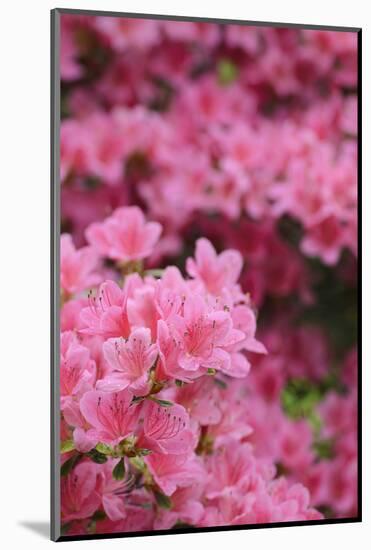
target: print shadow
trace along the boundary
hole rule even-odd
[[[43,538],[45,538],[49,539],[50,535],[50,526],[49,522],[29,521],[20,521],[19,525],[37,534]]]

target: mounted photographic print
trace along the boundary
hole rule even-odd
[[[357,521],[361,520],[360,439],[360,375],[358,369],[358,223],[360,180],[360,29],[127,14],[58,9],[52,15],[52,539],[64,540]]]

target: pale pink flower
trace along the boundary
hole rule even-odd
[[[202,489],[203,484],[195,483],[190,486],[178,488],[171,496],[171,501],[172,505],[170,510],[160,510],[155,520],[154,525],[154,529],[170,529],[178,522],[198,526],[204,512],[204,507],[201,501]]]
[[[131,405],[132,394],[126,390],[122,390],[124,391],[112,393],[97,391],[90,391],[84,394],[80,402],[80,408],[83,415],[93,428],[88,432],[91,437],[96,437],[98,441],[114,445],[129,436],[133,434],[138,416],[138,409],[137,405]]]
[[[289,469],[293,468],[303,471],[310,466],[314,458],[314,454],[312,448],[312,443],[313,439],[312,428],[306,420],[299,420],[294,422],[286,422],[283,426],[282,432],[278,437],[280,448],[280,455],[282,463]]]
[[[102,497],[102,505],[105,512],[111,521],[117,521],[126,517],[126,506],[124,493],[127,488],[125,480],[115,480],[113,476],[113,470],[119,460],[117,459],[113,459],[101,465],[99,472],[100,474],[100,490]]]
[[[61,142],[60,147],[60,161],[61,179],[62,181],[71,174],[85,174],[89,172],[89,168],[92,162],[93,156],[93,150],[91,136],[86,126],[76,119],[67,119],[61,123],[60,138]]]
[[[85,125],[90,137],[91,156],[89,160],[88,169],[89,173],[99,177],[107,184],[114,185],[122,180],[123,174],[123,157],[127,150],[126,137],[116,117],[107,114],[101,111],[95,111],[86,118]]]
[[[218,406],[220,411],[220,418],[217,423],[213,423],[208,426],[208,435],[213,440],[215,449],[224,445],[228,446],[231,439],[238,441],[244,441],[252,432],[252,428],[250,424],[248,412],[250,407],[246,387],[241,384],[239,380],[231,380],[227,382],[227,388],[221,391],[219,398]]]
[[[66,522],[78,519],[90,518],[98,508],[101,502],[101,498],[98,489],[98,466],[90,462],[84,462],[79,464],[65,477],[61,478],[61,511],[62,521]]]
[[[220,30],[217,25],[213,25],[203,22],[176,21],[163,21],[161,25],[165,32],[166,36],[175,41],[183,41],[193,43],[198,43],[211,48],[218,44],[221,38]]]
[[[270,403],[279,401],[279,399],[285,383],[284,359],[280,357],[272,357],[268,355],[266,359],[259,362],[252,369],[249,378],[249,384],[253,391]]]
[[[146,284],[136,289],[135,290],[132,297],[128,300],[127,309],[128,317],[131,325],[149,328],[151,333],[152,339],[156,339],[157,331],[157,322],[159,318],[159,314],[156,306],[154,281],[149,278],[146,278]]]
[[[183,369],[195,372],[200,369],[204,371],[208,368],[213,368],[227,373],[231,366],[231,359],[229,354],[222,348],[230,342],[235,333],[241,340],[244,334],[239,331],[235,331],[232,326],[232,322],[229,312],[210,310],[207,306],[202,296],[190,295],[184,301],[184,316],[176,315],[172,318],[172,324],[174,328],[175,338],[180,348],[180,352],[178,360],[179,364]]]
[[[310,507],[310,495],[307,489],[302,484],[295,484],[291,485],[286,478],[281,477],[276,480],[274,480],[270,488],[270,493],[274,507],[272,513],[271,521],[282,521],[305,520],[322,519],[322,514],[316,510]]]
[[[134,291],[134,289],[142,285],[142,281],[136,273],[127,277],[125,282],[123,290],[113,281],[105,281],[98,289],[97,296],[89,295],[89,305],[81,310],[80,317],[82,326],[80,330],[81,333],[91,335],[100,335],[106,338],[121,337],[128,338],[131,329],[127,311],[127,301]]]
[[[148,467],[154,479],[160,488],[166,495],[171,496],[178,487],[185,487],[204,481],[205,473],[201,460],[194,455],[167,455],[156,453],[151,453],[145,460]]]
[[[143,426],[139,438],[139,445],[145,448],[151,449],[158,453],[169,454],[184,454],[190,451],[194,445],[194,435],[189,427],[189,418],[184,408],[177,404],[165,407],[152,401],[148,401],[143,408]]]
[[[118,391],[129,388],[132,393],[139,396],[147,394],[149,390],[149,382],[148,377],[150,368],[154,365],[158,353],[157,346],[151,343],[151,337],[150,330],[145,328],[139,328],[132,331],[127,341],[122,338],[116,338],[110,339],[102,345],[105,358],[112,370],[101,380],[97,384],[97,389],[102,389],[106,391]]]
[[[117,209],[111,216],[101,223],[94,223],[87,229],[86,234],[88,240],[98,251],[102,255],[112,259],[124,262],[140,260],[150,256],[160,236],[162,229],[160,224],[156,222],[146,222],[142,211],[137,207],[125,207]]]
[[[62,398],[80,393],[92,388],[95,378],[96,368],[95,363],[90,357],[90,353],[88,349],[80,344],[74,332],[69,331],[61,333],[61,340],[60,345],[61,353],[60,376],[60,393]]]
[[[261,354],[266,354],[267,350],[263,344],[255,338],[256,328],[256,317],[251,307],[244,305],[237,305],[232,309],[231,314],[234,328],[244,333],[245,337],[243,340],[238,342],[238,348],[248,351]]]
[[[219,405],[220,401],[220,396],[215,379],[207,377],[202,377],[195,381],[177,389],[174,396],[175,401],[184,407],[192,420],[197,422],[202,426],[206,426],[212,424],[217,424],[220,422],[222,415]]]
[[[80,408],[80,402],[71,397],[67,397],[62,400],[61,408],[63,415],[63,417],[67,425],[73,428],[72,436],[76,450],[83,453],[89,452],[99,441],[95,433],[92,433],[90,425],[82,414]]]
[[[336,510],[338,517],[355,517],[357,513],[357,492],[356,488],[358,483],[358,478],[357,459],[356,457],[349,461],[345,461],[340,457],[332,462],[331,466],[328,470],[328,477],[327,481],[328,493],[328,501]]]
[[[125,517],[114,521],[108,518],[97,522],[96,527],[96,532],[101,534],[114,533],[122,533],[142,531],[150,531],[153,529],[154,513],[151,503],[148,497],[148,493],[143,491],[133,490],[130,494],[130,500],[124,500],[125,496],[121,497],[124,503],[125,509]]]
[[[95,271],[98,266],[98,257],[95,250],[91,247],[87,246],[80,249],[76,249],[73,243],[71,235],[66,234],[62,234],[60,244],[60,267],[61,289],[68,295],[78,293],[90,287],[95,285],[99,282],[100,278]]]
[[[161,380],[176,378],[180,380],[187,381],[192,377],[192,373],[182,368],[179,364],[178,360],[180,352],[175,339],[171,334],[170,330],[167,324],[164,320],[160,319],[157,325],[157,344],[159,356],[159,361],[157,365],[156,372],[158,379]]]
[[[257,28],[243,25],[236,25],[228,24],[226,27],[226,35],[225,39],[229,47],[237,47],[243,49],[247,53],[252,55],[256,55],[261,48],[261,40],[264,29]]]
[[[217,452],[207,458],[206,463],[209,472],[206,493],[207,498],[212,499],[225,495],[233,491],[240,491],[245,494],[259,483],[258,476],[267,474],[264,469],[264,462],[257,463],[253,455],[250,445],[246,444],[239,444],[238,442],[231,440],[228,445],[218,448]]]
[[[332,265],[336,264],[339,259],[342,249],[345,244],[344,234],[342,225],[339,220],[332,216],[330,216],[318,224],[309,227],[307,233],[301,243],[301,250],[309,256],[318,256],[327,264]]]
[[[80,299],[76,299],[70,300],[66,302],[61,306],[60,317],[60,324],[61,332],[70,331],[77,331],[81,328],[80,315],[82,309],[87,306],[88,301],[85,297]]]
[[[80,78],[83,74],[83,68],[78,62],[79,53],[75,38],[73,25],[69,24],[73,21],[65,16],[61,16],[61,31],[60,35],[61,39],[60,54],[60,70],[62,79],[68,81],[72,81]]]
[[[160,22],[146,19],[103,16],[95,17],[94,25],[95,29],[100,33],[112,48],[120,52],[134,48],[145,49],[155,45],[160,41]]]
[[[232,287],[236,284],[241,272],[243,261],[240,253],[234,250],[227,250],[223,252],[218,256],[211,243],[206,239],[202,238],[197,241],[196,245],[195,260],[188,258],[187,263],[187,271],[190,276],[202,281],[209,292],[219,295],[224,287]]]

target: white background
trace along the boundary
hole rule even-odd
[[[0,506],[0,543],[3,548],[42,548],[53,543],[48,540],[49,498],[49,248],[49,77],[49,9],[56,7],[66,7],[271,21],[338,25],[363,27],[364,78],[364,160],[368,161],[370,141],[370,18],[366,0],[313,0],[302,2],[295,0],[261,0],[254,2],[191,0],[154,1],[80,0],[76,2],[61,0],[59,5],[53,1],[8,0],[1,5],[0,124],[1,139],[0,190],[0,263]],[[75,542],[70,544],[80,548],[124,547],[132,549],[145,548],[168,550],[176,545],[178,549],[224,546],[259,548],[342,549],[370,547],[371,537],[369,499],[364,494],[364,524],[272,529],[263,530],[153,537],[120,540]],[[370,411],[368,393],[370,382],[368,358],[370,354],[370,253],[365,248],[364,259],[364,350],[364,457],[364,492],[370,489],[370,435],[366,433]],[[364,241],[367,242],[371,214],[370,163],[363,173]]]

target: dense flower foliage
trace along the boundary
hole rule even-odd
[[[70,534],[100,533],[248,524],[356,516],[357,512],[357,360],[356,337],[357,198],[357,34],[346,32],[259,27],[206,23],[62,15],[61,26],[62,123],[61,128],[61,328],[60,351],[61,437],[61,517],[63,532]]]

